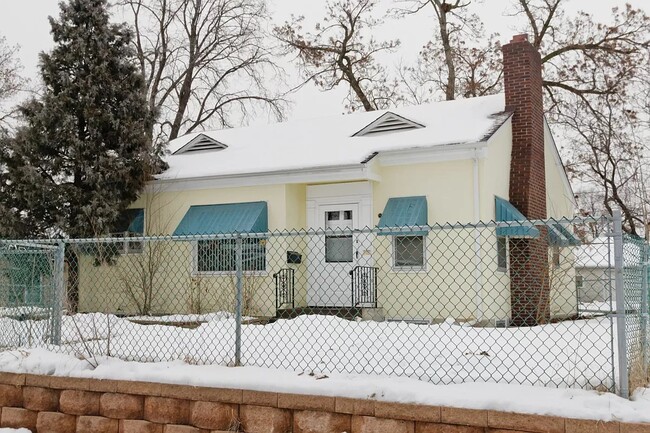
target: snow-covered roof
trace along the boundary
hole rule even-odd
[[[344,115],[293,121],[268,125],[228,129],[189,134],[172,141],[169,145],[170,154],[166,158],[170,169],[159,175],[159,179],[184,179],[315,168],[345,166],[360,164],[377,152],[423,148],[435,146],[483,142],[511,115],[505,111],[505,99],[503,94],[453,101],[448,101],[370,112],[360,112]],[[355,136],[359,132],[389,112],[422,127]],[[177,152],[201,134],[215,140],[228,148],[213,151]]]
[[[613,268],[615,263],[614,238],[602,235],[588,244],[581,245],[575,249],[576,267],[589,268]],[[625,267],[631,267],[638,266],[641,262],[641,248],[642,242],[636,242],[626,236],[623,245],[623,262]]]
[[[597,268],[607,268],[614,265],[614,247],[613,238],[605,236],[600,236],[590,243],[579,246],[575,249],[576,267]]]

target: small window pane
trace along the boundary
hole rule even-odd
[[[424,237],[420,236],[396,236],[394,240],[394,267],[424,268]]]
[[[559,268],[560,266],[560,248],[557,246],[553,246],[552,249],[552,263],[554,268]]]
[[[583,288],[583,276],[578,275],[575,277],[575,281],[576,289],[578,289],[579,290]]]
[[[497,266],[499,270],[507,270],[507,237],[497,237]]]
[[[326,263],[348,263],[353,261],[353,240],[351,235],[346,236],[326,236],[325,241],[325,245]]]
[[[340,212],[338,211],[330,211],[326,212],[326,217],[327,221],[335,221],[339,220],[340,216],[339,218]]]

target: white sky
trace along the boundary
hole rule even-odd
[[[0,18],[0,35],[5,36],[9,44],[20,44],[20,59],[24,67],[24,75],[29,79],[37,76],[38,53],[51,48],[52,43],[49,31],[48,15],[58,16],[58,0],[3,0]],[[393,57],[398,60],[411,61],[434,32],[432,13],[427,11],[403,20],[387,20],[382,28],[377,30],[377,37],[398,38],[402,43],[400,51]],[[340,113],[344,111],[342,101],[348,89],[342,88],[326,93],[320,91],[311,85],[307,85],[292,97],[293,103],[287,115],[289,119],[313,117]],[[513,34],[518,33],[516,20],[506,14],[511,8],[512,0],[483,0],[476,9],[484,22],[488,33],[499,32],[502,42],[507,42]],[[291,14],[304,15],[308,18],[323,16],[324,0],[268,0],[272,18],[275,24],[282,24]],[[623,7],[627,3],[623,0],[567,0],[567,9],[570,13],[581,9],[592,13],[598,21],[607,22],[611,14],[611,8],[615,6]],[[648,0],[631,0],[632,6],[648,8]],[[386,7],[393,3],[389,0],[383,0],[381,6]],[[252,123],[266,123],[267,119],[263,118]],[[287,65],[287,71],[291,72],[291,65]]]

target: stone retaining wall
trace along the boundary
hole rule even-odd
[[[445,407],[415,405],[343,398],[163,384],[144,382],[68,378],[62,377],[0,373],[0,427],[26,427],[37,433],[206,433],[229,432],[264,433],[530,433],[650,433],[650,424],[636,424],[568,419],[564,418]]]

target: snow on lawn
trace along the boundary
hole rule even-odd
[[[313,315],[262,325],[242,325],[242,365],[322,373],[344,373],[404,376],[440,384],[471,382],[492,382],[594,389],[612,389],[613,383],[611,319],[603,317],[525,328],[477,328],[455,324],[451,321],[428,326],[396,322],[350,321],[330,316]],[[95,313],[63,317],[62,346],[50,348],[90,359],[97,355],[106,355],[132,361],[157,362],[180,360],[193,364],[234,365],[235,321],[230,315],[215,315],[213,320],[191,329],[156,324],[142,325],[110,315]],[[19,321],[2,317],[0,321],[0,347],[47,347],[48,321]]]
[[[105,357],[98,358],[96,367],[71,355],[50,352],[41,348],[0,353],[0,371],[89,378],[150,381],[154,382],[244,389],[262,391],[323,395],[477,409],[486,409],[607,421],[616,420],[630,422],[650,422],[650,389],[637,389],[630,401],[609,393],[572,389],[562,389],[489,383],[471,383],[447,385],[437,385],[408,378],[386,377],[336,373],[327,375],[253,367],[228,367],[212,365],[191,365],[181,361],[154,363],[142,363]]]
[[[197,322],[206,322],[234,318],[233,313],[223,312],[219,312],[215,313],[195,314],[179,314],[156,316],[130,316],[126,318],[130,321],[140,323],[147,323],[158,324],[162,323],[169,324],[179,324]]]

